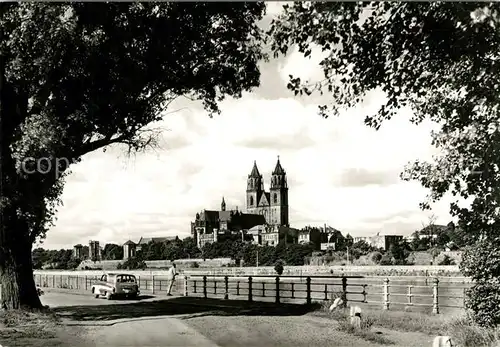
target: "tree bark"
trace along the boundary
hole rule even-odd
[[[3,308],[8,310],[24,308],[33,309],[43,308],[37,292],[33,274],[32,253],[32,244],[29,237],[29,232],[27,224],[13,214],[9,213],[4,220],[5,238],[0,247],[0,274],[1,304]]]

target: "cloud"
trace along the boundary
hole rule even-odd
[[[392,171],[372,171],[362,168],[350,168],[345,170],[340,174],[339,183],[340,185],[346,187],[361,187],[369,185],[376,185],[385,186],[399,183],[399,176]]]
[[[236,100],[230,98],[221,103],[221,114],[212,118],[196,103],[181,101],[166,112],[164,119],[152,126],[164,129],[158,150],[127,157],[120,146],[86,155],[81,162],[74,166],[63,193],[64,206],[59,209],[57,225],[49,231],[44,247],[55,248],[67,247],[93,239],[105,242],[122,243],[129,239],[137,240],[142,236],[189,236],[190,222],[198,211],[205,209],[218,209],[223,195],[229,208],[245,209],[246,180],[255,159],[264,178],[266,190],[278,156],[288,176],[291,226],[297,227],[328,224],[350,235],[369,235],[380,231],[407,234],[420,227],[428,213],[420,211],[418,206],[427,193],[417,182],[404,182],[397,179],[406,162],[418,159],[429,159],[435,151],[430,145],[430,130],[437,127],[428,121],[418,125],[410,124],[411,110],[401,108],[399,115],[376,131],[364,125],[365,116],[376,111],[384,99],[384,94],[376,90],[369,94],[364,103],[342,113],[339,117],[324,119],[317,115],[317,104],[332,99],[294,98],[287,90],[284,78],[289,71],[300,71],[304,78],[318,76],[316,63],[302,58],[302,63],[311,66],[301,67],[301,60],[292,54],[279,61],[264,63],[262,80],[274,82],[271,86],[266,84]],[[450,219],[447,198],[433,207],[439,223],[446,224]],[[273,94],[267,91],[280,87],[280,91]]]

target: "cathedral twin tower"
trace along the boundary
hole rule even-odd
[[[268,224],[273,225],[289,226],[288,188],[285,170],[282,167],[278,158],[275,169],[272,173],[270,191],[266,192],[264,189],[264,183],[262,175],[260,174],[255,161],[253,168],[247,180],[246,201],[246,209],[248,214],[260,214],[264,216]]]

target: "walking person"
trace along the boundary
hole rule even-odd
[[[167,296],[172,296],[171,291],[177,275],[176,266],[175,262],[170,269],[169,269],[167,274],[167,278],[169,281],[168,287]]]

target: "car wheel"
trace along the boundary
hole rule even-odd
[[[92,288],[92,294],[94,294],[94,296],[97,300],[98,299],[100,295],[98,295],[100,294],[95,292],[95,288]]]

